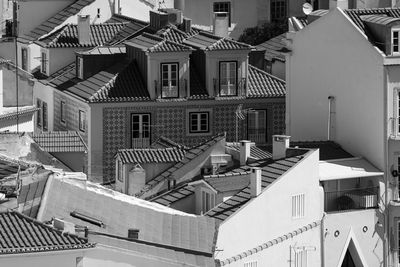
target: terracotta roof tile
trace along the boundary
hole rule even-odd
[[[183,43],[183,41],[193,36],[198,34],[200,31],[192,27],[190,32],[186,32],[179,30],[176,26],[172,25],[168,25],[167,27],[157,32],[158,35],[164,39],[177,43]]]
[[[118,44],[122,42],[127,39],[139,34],[144,30],[146,29],[149,24],[146,22],[125,16],[117,14],[115,14],[106,22],[109,23],[126,23],[125,27],[124,27],[116,34],[115,34],[113,38],[106,43],[108,45],[113,45]]]
[[[119,149],[116,155],[124,164],[129,163],[158,163],[175,162],[179,162],[185,156],[185,152],[182,148],[172,147],[174,148],[154,149]]]
[[[126,43],[127,44],[151,53],[156,52],[179,52],[192,51],[192,49],[185,45],[176,43],[151,34],[146,33],[142,33],[142,34],[134,38],[128,40]]]
[[[74,131],[57,131],[55,132],[32,133],[31,136],[35,141],[44,151],[52,153],[53,152],[83,152],[87,151],[87,146],[78,132]]]
[[[270,39],[263,43],[258,45],[257,48],[260,49],[265,50],[265,59],[270,61],[275,59],[280,61],[285,62],[285,55],[288,51],[286,48],[285,40],[287,40],[286,37],[286,33],[282,34]]]
[[[209,50],[207,51],[214,50],[249,50],[253,47],[244,43],[239,42],[229,38],[223,38],[204,32],[199,32],[199,33],[183,41],[183,45],[184,44],[203,50]]]
[[[0,233],[2,233],[2,238],[0,238],[0,254],[12,254],[27,253],[49,251],[80,249],[93,247],[96,245],[88,243],[87,239],[78,237],[79,236],[64,233],[44,224],[14,211],[0,213]]]
[[[284,97],[286,93],[286,82],[274,76],[251,65],[249,65],[248,70],[249,70],[248,81],[248,97],[252,98],[265,97]]]
[[[95,2],[95,0],[78,0],[73,3],[62,10],[44,22],[38,26],[24,37],[32,41],[37,40],[44,35],[49,33],[57,26],[61,25],[68,18],[79,13],[80,10],[91,3]]]

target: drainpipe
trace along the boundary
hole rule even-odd
[[[328,133],[327,140],[330,141],[331,137],[330,139],[331,133],[331,108],[332,102],[334,99],[334,97],[333,96],[329,96],[328,99]]]
[[[324,242],[325,244],[325,231],[324,233],[325,227],[325,218],[326,214],[324,211],[321,221],[321,267],[324,267],[325,265],[325,250],[324,252],[325,247]]]
[[[388,134],[388,122],[387,118],[389,118],[388,101],[388,90],[384,90],[384,119],[383,117],[384,125],[384,150],[385,148],[384,155],[384,160],[386,169],[384,173],[385,190],[384,203],[384,215],[383,213],[384,221],[384,227],[383,250],[384,256],[383,258],[384,266],[388,267],[389,261],[389,246],[388,242],[389,226],[389,198],[388,194],[389,184],[389,164],[388,160],[390,157],[389,153]],[[387,70],[384,66],[383,73],[383,78],[384,84],[383,88],[388,88],[384,85],[387,84]]]

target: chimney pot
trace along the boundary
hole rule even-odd
[[[273,160],[282,159],[282,158],[286,158],[286,150],[289,148],[290,144],[290,136],[282,135],[273,135],[273,148],[272,146],[273,153],[272,151],[273,156]]]
[[[246,165],[247,160],[250,156],[250,150],[252,145],[254,145],[255,144],[247,140],[241,140],[240,143],[240,164],[241,166]]]
[[[80,44],[89,44],[90,42],[90,15],[78,15],[77,32],[78,30],[78,39]]]
[[[254,168],[251,168],[250,181],[250,185],[251,197],[257,197],[261,192],[262,188],[261,184],[262,184],[261,175],[262,171],[261,168],[256,167],[252,167]]]

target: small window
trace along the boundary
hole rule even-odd
[[[396,29],[398,30],[392,30],[392,54],[396,54],[400,52],[399,45],[399,35],[400,29]]]
[[[237,63],[233,61],[231,62],[220,62],[219,74],[220,86],[220,95],[223,96],[233,96],[237,95]]]
[[[190,112],[189,115],[189,127],[190,133],[205,133],[209,132],[209,112]]]
[[[83,132],[87,131],[86,130],[86,116],[84,111],[80,110],[79,111],[79,130]]]
[[[28,68],[27,64],[28,62],[28,52],[27,48],[21,48],[21,67],[23,70],[27,70]]]
[[[64,125],[66,122],[65,118],[65,114],[66,102],[65,101],[61,101],[60,104],[60,120]]]
[[[303,248],[299,249],[295,249],[294,258],[294,267],[307,267],[307,250],[306,250]]]
[[[210,210],[211,209],[215,206],[215,194],[212,192],[208,190],[206,190],[202,188],[201,192],[202,196],[202,204],[201,209],[203,214]]]
[[[162,98],[175,98],[179,97],[178,84],[178,64],[176,63],[164,63],[166,64],[161,64],[161,80],[162,92],[161,94]]]
[[[37,125],[40,129],[42,125],[42,101],[39,99],[37,99],[37,103],[36,104],[37,108],[39,108],[38,112],[37,113]]]
[[[301,218],[305,216],[305,194],[300,194],[292,196],[292,218],[296,219],[297,218]]]
[[[244,263],[244,267],[257,267],[258,266],[258,262],[256,261],[252,261]]]
[[[271,0],[271,9],[270,7],[271,13],[271,20],[274,21],[278,21],[286,19],[287,15],[286,13],[287,8],[287,4],[286,1],[288,0]]]
[[[47,104],[48,103],[44,102],[42,104],[42,109],[43,125],[43,130],[46,131],[48,130],[48,109]]]
[[[224,12],[228,13],[229,21],[229,27],[231,27],[231,3],[229,2],[215,2],[213,6],[213,11],[216,12]]]
[[[82,57],[78,57],[77,60],[77,67],[76,65],[77,76],[79,79],[83,79],[83,59]]]
[[[47,56],[46,52],[42,52],[41,55],[41,71],[43,74],[47,74]]]

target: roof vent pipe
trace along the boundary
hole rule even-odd
[[[261,174],[262,172],[261,168],[256,167],[252,167],[254,168],[251,168],[250,181],[250,191],[251,197],[257,197],[261,192],[262,188],[261,184],[262,184]]]
[[[330,141],[331,139],[331,132],[332,116],[332,103],[334,99],[334,97],[333,96],[329,96],[328,99],[328,125],[327,140]]]
[[[90,42],[90,15],[78,15],[78,21],[77,25],[78,37],[79,44],[89,44]]]

